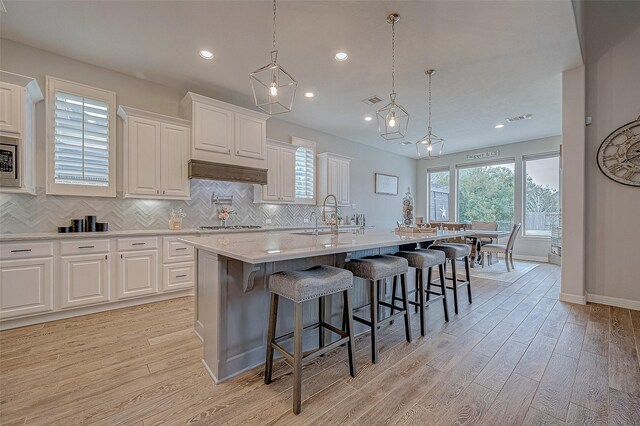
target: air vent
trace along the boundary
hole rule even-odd
[[[375,95],[371,97],[363,100],[361,101],[368,105],[373,105],[382,101],[382,99]]]
[[[507,121],[511,123],[522,120],[527,120],[532,118],[532,114],[528,114],[524,115],[516,116],[508,118],[507,117]]]
[[[409,141],[403,141],[405,142],[401,142],[400,145],[407,146],[405,145],[410,145],[413,143]]]

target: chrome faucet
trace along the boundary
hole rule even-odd
[[[337,234],[339,233],[338,216],[338,205],[336,196],[333,194],[328,194],[325,198],[323,204],[322,219],[326,224],[326,207],[327,201],[331,196],[334,201],[334,221],[331,227],[331,232]]]
[[[313,233],[314,236],[318,236],[318,217],[316,212],[314,211],[310,214],[309,218],[309,222],[315,215],[315,229]]]

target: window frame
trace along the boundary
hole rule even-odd
[[[522,218],[522,225],[520,233],[520,237],[533,240],[535,239],[546,240],[550,240],[552,235],[527,235],[526,232],[527,194],[526,180],[527,176],[527,169],[526,165],[528,161],[532,161],[557,157],[558,159],[558,171],[559,173],[558,192],[560,199],[560,209],[561,211],[562,193],[561,177],[562,161],[559,149],[558,151],[522,155],[522,210],[521,214]]]
[[[431,193],[431,174],[436,173],[445,173],[445,172],[449,174],[449,196],[447,206],[448,211],[450,206],[451,200],[451,187],[452,189],[451,171],[449,166],[438,167],[430,168],[426,170],[427,176],[427,202],[426,209],[427,213],[425,218],[426,222],[431,222],[432,220],[435,222],[451,222],[454,220],[451,216],[450,211],[447,220],[437,219],[430,219]]]
[[[116,197],[116,163],[117,159],[116,98],[115,92],[61,79],[46,75],[46,91],[47,95],[45,111],[46,123],[46,195],[61,195],[107,197]],[[99,186],[55,183],[55,94],[56,90],[75,95],[95,99],[107,103],[108,109],[109,182],[107,186]]]
[[[316,205],[317,197],[317,171],[318,167],[317,152],[317,145],[315,141],[313,141],[293,136],[291,136],[291,144],[296,147],[296,155],[297,153],[297,149],[301,147],[312,150],[313,152],[314,169],[313,172],[313,198],[301,198],[295,197],[295,204]],[[295,179],[295,170],[294,172],[294,181]],[[294,187],[294,195],[295,193],[295,185]],[[295,164],[295,158],[294,161]]]

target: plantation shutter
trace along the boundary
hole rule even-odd
[[[313,149],[305,147],[300,147],[296,150],[295,165],[295,197],[299,199],[314,199],[314,184],[315,152]]]
[[[59,91],[55,91],[54,150],[54,178],[56,184],[66,184],[109,187],[109,149],[109,106],[106,102]]]

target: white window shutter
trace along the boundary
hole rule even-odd
[[[305,147],[300,147],[296,150],[295,165],[295,195],[297,199],[314,199],[314,195],[315,157],[315,153],[313,149]]]

